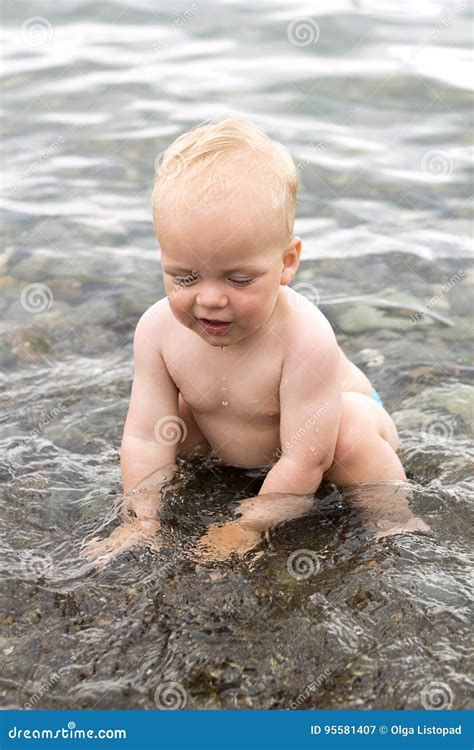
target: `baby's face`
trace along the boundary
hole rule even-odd
[[[236,344],[255,333],[269,321],[275,308],[280,284],[285,283],[283,258],[287,242],[280,233],[270,231],[263,215],[258,213],[250,217],[240,209],[236,200],[232,205],[195,208],[177,222],[166,221],[159,231],[164,281],[171,309],[178,321],[198,335],[212,346],[224,346]]]

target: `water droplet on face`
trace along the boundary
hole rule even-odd
[[[229,402],[226,400],[224,400],[220,403],[222,403],[222,406],[228,406]]]

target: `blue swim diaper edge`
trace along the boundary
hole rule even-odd
[[[372,391],[371,396],[372,399],[383,407],[384,405],[382,400],[378,392],[375,388],[376,387],[372,387]]]

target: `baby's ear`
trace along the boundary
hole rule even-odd
[[[280,283],[282,285],[288,285],[295,275],[299,265],[300,256],[302,247],[302,243],[300,237],[294,234],[291,238],[285,250],[283,258],[283,265]]]
[[[302,247],[302,243],[301,239],[298,235],[294,235],[291,239],[290,241],[290,245],[293,245],[294,248],[297,253],[298,257],[298,261],[299,260],[301,253]]]

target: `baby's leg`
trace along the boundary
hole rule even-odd
[[[356,392],[344,392],[342,396],[341,418],[333,464],[324,476],[325,480],[333,483],[340,487],[368,481],[385,480],[406,480],[404,469],[396,453],[399,442],[397,431],[392,419],[383,407],[367,396]]]
[[[361,513],[363,521],[376,532],[377,537],[407,531],[426,531],[430,529],[422,519],[414,516],[409,507],[408,500],[412,492],[412,487],[406,478],[405,472],[396,452],[399,442],[397,431],[392,419],[385,409],[366,395],[352,392],[343,393],[341,419],[333,464],[323,478],[337,485],[346,497]]]
[[[195,421],[191,408],[184,400],[180,393],[179,398],[179,417],[186,423],[186,435],[183,441],[178,444],[178,455],[184,458],[191,458],[205,456],[210,452],[210,445]]]

